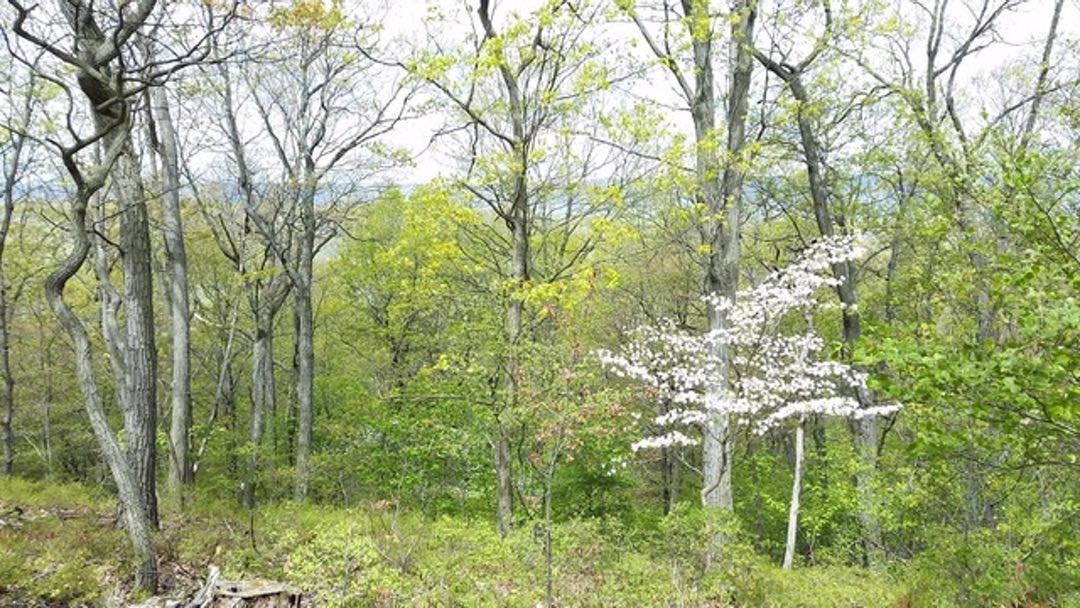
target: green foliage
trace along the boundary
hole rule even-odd
[[[365,142],[363,159],[324,179],[323,188],[354,179],[363,186],[326,205],[350,212],[319,218],[318,235],[342,228],[316,261],[315,410],[309,504],[290,504],[296,432],[293,319],[288,299],[273,325],[277,404],[263,446],[249,444],[254,287],[283,274],[279,252],[265,244],[232,198],[227,168],[183,207],[192,307],[194,439],[199,467],[183,513],[168,511],[156,542],[164,564],[283,580],[309,592],[318,605],[529,606],[544,602],[544,532],[550,523],[557,604],[589,606],[1080,606],[1080,383],[1080,275],[1077,264],[1078,116],[1074,83],[1054,82],[1033,134],[1018,133],[1028,98],[998,119],[966,107],[968,91],[933,101],[920,83],[922,58],[862,53],[869,49],[921,50],[922,25],[883,2],[833,6],[831,33],[817,42],[820,1],[759,7],[759,51],[767,35],[822,52],[798,70],[809,99],[800,103],[773,77],[748,116],[751,143],[734,159],[725,154],[726,125],[692,139],[670,106],[634,92],[635,78],[678,70],[691,82],[691,45],[710,40],[719,88],[726,32],[742,15],[694,0],[686,13],[651,10],[646,2],[541,2],[525,13],[509,1],[492,10],[495,34],[485,35],[480,24],[453,40],[452,3],[431,3],[423,20],[436,43],[399,59],[395,44],[376,46],[383,24],[353,22],[338,0],[299,0],[243,11],[243,22],[287,38],[263,55],[216,48],[232,60],[170,80],[184,103],[222,95],[219,66],[232,69],[240,115],[256,116],[254,90],[270,125],[296,128],[277,144],[289,149],[310,136],[324,153],[347,134],[317,116],[356,110],[397,85],[373,66],[401,62],[410,74],[400,95],[416,101],[400,119],[438,113],[447,121],[436,146],[454,144],[440,180],[388,188],[366,201],[371,174],[408,156],[379,139]],[[614,346],[630,328],[665,317],[692,331],[706,325],[701,284],[714,244],[704,227],[727,221],[701,200],[699,188],[729,167],[745,171],[738,283],[753,284],[821,234],[801,150],[806,125],[822,145],[826,197],[836,230],[865,232],[873,252],[854,273],[862,337],[843,344],[841,315],[831,310],[813,319],[836,352],[868,372],[874,399],[904,403],[901,414],[878,421],[880,445],[869,463],[855,449],[847,422],[809,421],[794,572],[781,570],[792,478],[792,429],[735,435],[733,518],[699,509],[701,454],[690,447],[677,453],[679,482],[666,489],[656,454],[629,452],[658,414],[653,397],[606,376],[590,353]],[[3,257],[15,385],[16,473],[51,482],[0,481],[0,603],[90,604],[128,584],[130,556],[114,518],[107,477],[81,407],[68,345],[42,298],[41,279],[64,251],[57,201],[21,199]],[[117,428],[116,388],[100,334],[99,285],[88,263],[65,294],[90,331],[103,398]],[[298,175],[273,183],[273,144],[256,138],[249,154],[261,212],[288,233]],[[515,528],[505,540],[494,533],[493,441],[502,426],[511,433]],[[527,195],[528,279],[510,278],[510,226],[520,186]],[[667,56],[638,64],[648,42],[609,37],[603,14],[619,20],[637,15]],[[195,157],[228,148],[189,106]],[[1021,64],[995,74],[1006,93],[1031,91],[1038,71]],[[234,507],[246,463],[258,455],[256,510]],[[865,569],[864,517],[881,522],[883,564]],[[524,303],[522,332],[510,345],[506,311],[513,300]],[[33,90],[45,109],[62,100],[57,86],[39,79]],[[294,88],[321,73],[331,76],[295,109]],[[162,366],[169,343],[165,307],[156,304]],[[36,117],[44,134],[60,134],[60,115]],[[700,152],[719,156],[705,176],[693,170]],[[237,260],[220,255],[221,239],[236,239]],[[508,75],[517,81],[519,108],[509,98]],[[1070,68],[1055,56],[1051,80]],[[462,4],[461,20],[476,19],[475,6]],[[236,329],[222,376],[226,334]],[[507,376],[514,378],[516,401],[508,405]],[[720,531],[727,541],[721,554],[711,542]],[[665,516],[667,489],[679,495]],[[94,227],[115,241],[116,226]],[[854,478],[871,490],[863,501]]]
[[[180,563],[187,570],[203,571],[209,562],[221,566],[225,578],[263,577],[283,581],[307,592],[318,605],[333,606],[530,606],[543,600],[543,551],[532,527],[523,527],[501,540],[488,521],[457,517],[426,518],[384,501],[349,510],[280,504],[250,515],[219,500],[196,496],[183,512],[166,511],[157,544],[167,570]],[[741,542],[732,545],[717,569],[706,574],[701,568],[706,546],[702,533],[710,521],[700,509],[686,508],[652,526],[649,536],[610,518],[568,519],[553,529],[557,601],[579,606],[667,606],[673,604],[789,607],[890,606],[897,587],[886,578],[846,568],[811,568],[791,574],[768,564]],[[43,504],[53,511],[21,526],[0,525],[0,587],[13,600],[92,604],[116,593],[105,581],[123,581],[123,534],[106,523],[113,505],[83,488],[9,481],[0,486],[3,507],[21,505],[27,517]]]

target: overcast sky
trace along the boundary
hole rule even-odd
[[[1025,5],[1001,19],[999,29],[1002,41],[982,51],[966,63],[962,79],[971,94],[977,95],[993,73],[1009,63],[1023,57],[1038,58],[1049,26],[1054,0],[1029,0]],[[466,11],[476,11],[477,0],[398,0],[390,4],[385,17],[386,31],[390,35],[404,38],[421,45],[426,35],[420,24],[421,17],[434,5],[459,21],[455,27],[442,27],[437,34],[447,40],[454,39],[461,40],[467,32]],[[409,148],[417,157],[416,166],[404,174],[408,181],[417,183],[429,180],[449,169],[445,152],[435,148],[422,153],[434,131],[445,120],[437,115],[407,123],[391,136],[392,143]],[[1069,52],[1067,44],[1080,38],[1080,0],[1066,0],[1059,28],[1059,42],[1056,55]],[[635,94],[676,104],[667,74],[655,69],[646,81],[636,84]],[[494,0],[496,27],[510,10],[525,15],[539,4],[538,0]],[[952,0],[951,17],[962,27],[971,22],[964,0]],[[922,13],[913,0],[893,0],[907,18],[918,19]],[[605,31],[605,35],[621,38],[634,37],[636,28],[616,26]],[[763,0],[759,13],[766,19],[774,2]],[[688,116],[675,116],[674,122],[689,131],[690,125]],[[631,52],[641,53],[645,50],[640,44],[637,50]],[[983,0],[965,0],[972,4]],[[716,65],[722,70],[722,58]]]

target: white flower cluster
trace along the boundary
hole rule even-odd
[[[675,446],[692,446],[698,442],[678,431],[672,431],[660,436],[650,437],[637,441],[630,447],[634,451],[645,449],[652,449]]]
[[[705,422],[710,411],[727,413],[762,433],[790,418],[814,414],[841,417],[861,417],[891,413],[900,405],[863,408],[847,394],[865,386],[866,375],[846,364],[821,358],[825,343],[816,333],[810,320],[814,311],[830,306],[817,298],[822,289],[839,285],[832,267],[853,262],[864,253],[854,236],[823,240],[806,250],[795,263],[773,273],[752,289],[740,291],[734,299],[712,298],[706,301],[724,321],[722,329],[694,335],[669,320],[636,329],[630,340],[618,353],[599,351],[601,363],[617,375],[643,383],[659,405],[654,423],[661,428],[698,427]],[[633,450],[695,444],[694,440],[676,429],[633,443]],[[723,386],[721,354],[726,351],[731,367],[728,386]]]

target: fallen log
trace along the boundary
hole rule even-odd
[[[220,569],[211,565],[205,583],[194,594],[183,598],[152,598],[138,605],[139,608],[301,608],[302,594],[283,584],[255,579],[238,581],[220,580]]]

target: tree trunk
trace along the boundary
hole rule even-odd
[[[157,362],[152,299],[151,256],[147,210],[133,148],[129,140],[123,144],[124,151],[117,160],[112,172],[121,206],[120,219],[123,275],[124,335],[124,362],[125,380],[123,388],[128,406],[124,411],[125,450],[143,501],[144,511],[153,527],[157,528],[158,520],[156,490],[156,449],[157,407],[156,394]],[[127,133],[113,132],[113,137],[128,137]]]
[[[805,419],[800,417],[796,431],[795,449],[794,477],[789,508],[785,554],[783,560],[783,569],[791,569],[795,551],[797,532],[800,495],[804,464],[804,435]]]
[[[526,116],[517,74],[504,58],[499,63],[499,72],[505,88],[507,109],[512,135],[510,152],[517,164],[513,169],[513,192],[509,210],[499,212],[510,233],[510,282],[505,322],[508,352],[504,382],[505,398],[501,414],[513,415],[518,402],[518,381],[522,372],[519,354],[519,343],[522,338],[524,302],[520,291],[529,277],[529,238],[530,226],[528,180],[530,143],[534,134],[526,131]],[[497,529],[504,538],[511,528],[513,501],[510,450],[509,421],[499,418],[495,451],[496,469]],[[480,0],[477,12],[485,34],[484,41],[499,39],[491,19],[491,6],[489,0]]]
[[[71,203],[70,232],[73,248],[46,279],[45,291],[48,303],[73,344],[79,385],[93,432],[117,487],[122,518],[140,563],[136,576],[138,586],[153,592],[157,584],[156,561],[150,535],[158,520],[155,489],[156,357],[152,304],[151,261],[148,220],[139,171],[130,134],[131,119],[124,74],[115,72],[111,64],[124,52],[120,29],[107,36],[94,20],[94,12],[79,0],[68,0],[58,5],[74,37],[74,57],[69,61],[88,106],[97,133],[88,141],[100,140],[108,158],[85,172],[75,158],[80,148],[67,148],[62,151],[63,161],[77,189]],[[113,179],[120,203],[121,247],[123,251],[125,324],[124,383],[119,387],[125,428],[125,453],[120,449],[106,415],[95,376],[90,339],[79,317],[69,308],[63,298],[64,287],[83,265],[91,248],[87,232],[87,208],[91,197],[104,186],[106,171]],[[125,13],[124,32],[131,33],[144,23],[156,4],[150,0]]]
[[[755,51],[755,55],[762,64],[786,83],[797,103],[797,121],[810,190],[813,213],[820,234],[827,239],[845,230],[844,217],[831,214],[828,198],[829,193],[820,146],[809,115],[809,97],[802,81],[803,70],[807,65],[805,61],[796,67],[778,64],[762,53]],[[876,514],[876,498],[870,481],[877,464],[878,420],[872,415],[853,420],[850,426],[854,448],[860,462],[854,477],[859,505],[858,519],[862,530],[865,560],[868,566],[877,567],[883,562],[881,526]],[[832,273],[839,283],[835,289],[842,308],[842,320],[843,358],[850,359],[861,333],[861,321],[856,290],[856,265],[852,262],[833,264]],[[853,388],[854,397],[863,408],[872,407],[874,398],[866,388]]]
[[[497,429],[498,436],[496,440],[495,449],[496,479],[496,503],[497,509],[496,516],[497,530],[500,536],[504,537],[510,532],[512,525],[512,486],[511,453],[510,440],[508,435],[509,431],[504,424],[499,423]]]
[[[679,498],[679,487],[680,483],[679,474],[679,464],[677,448],[673,446],[662,448],[661,453],[661,473],[663,489],[663,504],[664,514],[667,515],[671,513],[677,505]]]
[[[242,487],[241,500],[242,505],[248,508],[253,508],[255,504],[254,495],[260,457],[262,439],[266,425],[266,418],[271,410],[271,404],[274,400],[273,339],[273,319],[265,314],[257,314],[255,339],[252,349],[252,405],[251,424],[249,436],[249,447],[251,451],[248,464],[247,475]]]
[[[15,210],[15,189],[22,172],[23,153],[27,137],[15,131],[9,131],[10,162],[4,168],[3,216],[0,220],[0,373],[2,384],[0,388],[0,400],[2,404],[0,415],[0,433],[3,444],[3,458],[2,473],[6,476],[13,475],[14,447],[13,419],[14,405],[14,379],[10,364],[10,336],[7,283],[3,267],[5,248]],[[32,72],[23,102],[21,116],[21,129],[25,131],[30,124],[33,108],[33,86],[35,79]]]
[[[294,287],[294,304],[297,320],[297,350],[298,358],[297,391],[298,423],[296,454],[296,479],[294,497],[301,501],[306,498],[309,480],[308,459],[310,453],[313,417],[313,384],[314,350],[313,338],[314,324],[312,304],[313,265],[315,232],[314,185],[305,184],[305,193],[301,202],[301,213],[302,233],[300,237],[297,276],[298,280]]]
[[[51,372],[44,370],[41,379],[44,384],[42,403],[42,427],[44,451],[47,468],[47,474],[50,479],[54,475],[54,461],[52,444],[51,421],[51,408],[53,401],[52,376]],[[47,365],[43,363],[42,367],[46,369]]]
[[[734,4],[733,14],[737,16],[731,26],[731,79],[726,120],[725,160],[722,169],[716,146],[715,118],[716,108],[711,35],[700,36],[692,24],[695,76],[694,97],[690,100],[697,147],[696,168],[700,199],[710,212],[706,227],[709,250],[704,287],[706,298],[733,299],[738,286],[739,244],[742,187],[744,174],[739,160],[745,146],[745,127],[753,57],[749,49],[755,17],[754,0],[740,0]],[[733,504],[731,474],[733,444],[729,414],[713,408],[708,413],[703,440],[703,461],[704,483],[702,491],[702,506],[730,512]],[[729,366],[727,348],[718,344],[719,352],[714,353],[719,364],[716,384],[710,387],[706,402],[715,404],[729,396]],[[725,329],[728,323],[726,316],[710,305],[707,330],[712,331]],[[695,15],[706,8],[703,3],[683,0],[688,14]]]
[[[20,154],[22,147],[22,138],[18,138],[11,166],[7,167],[5,185],[3,215],[0,225],[0,372],[2,384],[0,388],[0,401],[2,401],[2,412],[0,412],[0,431],[3,443],[3,460],[2,471],[4,476],[11,476],[13,472],[14,450],[13,416],[14,406],[14,378],[11,371],[9,354],[10,350],[9,315],[7,308],[7,285],[3,267],[3,259],[6,241],[14,211],[14,181],[17,173]]]
[[[3,404],[3,410],[0,414],[0,429],[2,429],[3,449],[3,475],[9,476],[13,475],[14,446],[14,436],[12,424],[14,405],[14,379],[11,371],[9,355],[10,347],[8,320],[6,284],[2,266],[3,237],[0,235],[0,375],[2,375],[2,385],[0,385],[0,398]],[[5,225],[9,220],[11,212],[9,208],[5,213]]]
[[[172,375],[169,466],[168,473],[168,486],[174,494],[179,495],[184,484],[191,482],[190,459],[191,394],[190,383],[190,335],[187,268],[180,199],[180,187],[177,138],[164,87],[154,87],[151,92],[155,125],[160,139],[158,150],[161,160],[163,180],[162,217],[167,269],[168,304],[170,308],[170,324],[172,335]]]
[[[519,291],[528,277],[527,195],[524,175],[519,173],[515,190],[515,198],[511,211],[511,218],[508,222],[511,233],[511,275],[512,283],[506,318],[506,329],[509,352],[505,375],[505,411],[513,412],[518,402],[518,385],[520,373],[519,342],[522,336],[523,322],[522,318],[524,303]],[[511,528],[512,512],[512,483],[509,426],[505,421],[500,420],[497,431],[496,462],[497,484],[497,525],[500,535],[505,536]]]
[[[109,425],[96,380],[90,341],[86,331],[78,317],[63,300],[63,292],[67,281],[79,271],[89,253],[90,245],[86,232],[86,211],[89,194],[78,192],[72,206],[71,229],[72,249],[59,265],[46,279],[45,292],[50,307],[72,342],[79,386],[91,427],[117,488],[122,521],[139,561],[135,583],[142,589],[153,592],[157,585],[156,557],[151,540],[151,521],[145,509],[145,498],[133,472],[129,459],[123,454]]]

